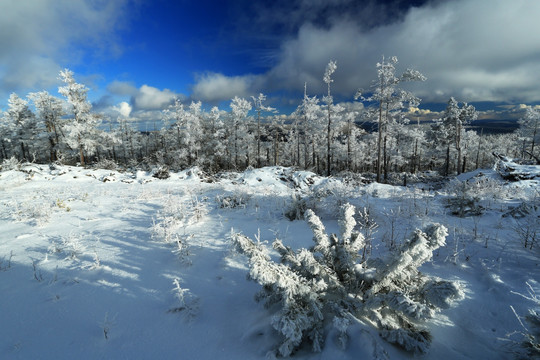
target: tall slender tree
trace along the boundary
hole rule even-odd
[[[450,174],[451,150],[451,146],[456,152],[456,173],[461,174],[463,167],[463,145],[462,141],[465,133],[465,126],[477,119],[477,113],[474,107],[465,103],[461,107],[455,98],[451,97],[449,100],[442,118],[436,120],[433,129],[435,133],[435,138],[442,144],[446,146],[445,175]]]
[[[19,97],[16,93],[12,93],[8,101],[8,108],[3,115],[4,130],[9,136],[11,142],[19,144],[21,152],[20,159],[23,160],[30,160],[30,153],[29,146],[33,141],[37,131],[36,120],[34,113],[30,109],[28,105],[28,101]],[[12,151],[14,154],[16,146],[14,144]]]
[[[231,108],[231,114],[230,118],[232,127],[232,151],[234,159],[234,165],[237,170],[239,168],[240,152],[242,146],[241,141],[245,140],[243,136],[247,134],[246,128],[246,124],[248,113],[252,108],[251,103],[246,99],[235,96],[231,102],[230,106]]]
[[[333,98],[331,94],[331,88],[330,84],[334,81],[331,77],[337,68],[337,64],[335,60],[331,60],[328,64],[326,68],[324,73],[323,80],[327,85],[328,92],[326,96],[323,97],[323,101],[326,103],[328,116],[327,121],[327,170],[327,176],[331,176],[331,157],[332,127],[332,112]]]
[[[536,157],[535,152],[535,148],[538,141],[540,137],[539,131],[540,127],[540,109],[527,106],[525,114],[518,122],[520,126],[519,131],[520,135],[523,139],[524,143],[529,142],[530,144],[530,152],[529,154],[530,158]],[[525,148],[524,146],[524,150],[528,152]]]
[[[60,78],[66,85],[59,87],[58,92],[66,98],[71,107],[72,121],[66,125],[66,139],[68,144],[71,148],[79,150],[80,165],[85,166],[85,156],[94,154],[97,148],[98,143],[97,134],[98,126],[100,123],[100,117],[90,111],[92,107],[87,98],[88,89],[85,85],[77,83],[73,77],[74,73],[70,69],[65,69],[60,72]]]
[[[30,93],[29,97],[33,102],[35,106],[38,118],[42,123],[46,131],[47,140],[49,145],[49,160],[52,162],[57,161],[60,142],[64,135],[62,127],[64,122],[62,118],[65,114],[61,100],[53,96],[46,91],[42,91],[40,92]]]
[[[387,143],[386,132],[388,127],[388,123],[399,113],[403,110],[411,107],[415,107],[419,105],[420,100],[410,92],[397,87],[403,82],[414,81],[425,81],[426,77],[416,70],[408,69],[401,75],[396,74],[397,57],[393,56],[387,62],[383,56],[382,61],[376,64],[377,70],[377,78],[372,87],[372,95],[366,98],[362,94],[362,90],[358,91],[354,98],[376,103],[378,106],[377,116],[376,120],[378,124],[377,157],[377,174],[376,181],[380,183],[383,167],[383,146]],[[384,164],[389,165],[385,157]],[[385,167],[385,173],[387,173],[387,167]]]
[[[267,98],[263,93],[259,93],[258,97],[251,96],[257,116],[257,129],[256,133],[257,153],[257,167],[260,168],[261,166],[261,135],[262,137],[261,130],[261,112],[268,112],[275,113],[278,111],[274,108],[270,107],[263,104]]]

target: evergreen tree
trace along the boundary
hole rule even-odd
[[[257,152],[256,156],[257,156],[256,162],[259,169],[261,166],[261,139],[262,135],[261,130],[261,112],[268,112],[275,113],[278,111],[274,108],[270,107],[263,104],[267,97],[264,94],[260,93],[258,97],[252,96],[252,98],[257,116],[257,129],[256,134]]]
[[[29,97],[34,103],[39,121],[42,123],[46,131],[46,136],[49,147],[49,161],[53,162],[58,160],[58,152],[60,149],[61,142],[64,137],[63,126],[64,128],[65,122],[62,118],[65,114],[61,100],[51,95],[46,91],[42,91],[40,92],[30,93]]]
[[[330,84],[334,81],[331,77],[337,68],[336,61],[331,60],[328,64],[326,68],[324,73],[323,80],[327,85],[328,91],[327,95],[322,99],[326,103],[327,111],[327,136],[326,134],[327,142],[327,172],[326,170],[327,176],[331,176],[331,160],[332,156],[331,152],[332,134],[332,114],[333,98],[331,94],[331,88]]]
[[[85,156],[92,155],[96,152],[98,143],[97,135],[100,122],[100,117],[95,114],[91,113],[91,105],[87,98],[88,89],[85,85],[77,83],[73,77],[73,72],[68,69],[60,71],[60,78],[66,85],[59,87],[58,92],[66,98],[71,107],[72,121],[65,125],[66,132],[65,134],[67,144],[73,149],[78,149],[80,162],[83,167],[85,164]]]
[[[523,140],[523,144],[529,143],[530,148],[527,150],[528,146],[523,146],[524,152],[528,152],[530,158],[538,158],[535,154],[535,147],[539,140],[540,136],[539,127],[540,129],[540,109],[534,108],[527,105],[525,114],[522,118],[518,120],[519,128],[519,133]]]
[[[4,147],[7,143],[12,142],[12,155],[16,155],[16,147],[20,147],[20,155],[18,158],[22,160],[30,160],[30,143],[32,143],[37,134],[37,125],[35,116],[28,106],[28,101],[19,97],[16,93],[12,93],[8,101],[8,108],[2,117],[3,123],[3,127],[2,125],[5,140]]]
[[[402,82],[411,81],[425,81],[426,77],[416,70],[408,69],[399,77],[396,73],[396,66],[399,60],[394,56],[387,62],[383,56],[382,62],[377,63],[377,79],[374,83],[373,88],[372,95],[367,98],[362,97],[362,90],[357,91],[355,98],[365,100],[370,102],[374,102],[378,105],[378,109],[376,119],[378,126],[377,157],[377,176],[376,181],[380,183],[383,165],[387,165],[389,161],[385,158],[383,164],[383,146],[388,141],[387,137],[388,125],[402,110],[418,106],[420,100],[410,92],[403,90],[398,87]],[[386,175],[388,171],[388,166],[384,166]]]
[[[456,153],[456,171],[459,175],[462,171],[463,157],[463,144],[462,140],[465,135],[465,126],[478,117],[474,107],[465,103],[460,107],[458,102],[453,96],[449,100],[442,118],[436,120],[432,128],[432,133],[440,147],[446,146],[446,157],[444,174],[448,176],[450,172],[451,154],[451,148],[455,149]]]
[[[295,111],[295,129],[297,129],[297,136],[303,135],[304,168],[308,168],[316,165],[317,152],[316,152],[318,140],[322,131],[324,131],[324,126],[322,122],[323,115],[319,100],[316,96],[311,97],[307,95],[307,86],[305,83],[304,92],[304,96],[302,102]],[[299,155],[300,141],[301,140],[297,139],[297,151]]]
[[[243,98],[234,97],[230,105],[231,109],[230,120],[231,127],[230,128],[230,147],[229,151],[231,155],[231,163],[234,165],[235,169],[239,169],[242,156],[242,149],[246,147],[247,134],[248,130],[247,126],[248,118],[248,113],[252,107],[250,102]],[[248,156],[247,152],[244,156]]]

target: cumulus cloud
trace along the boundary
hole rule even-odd
[[[121,51],[115,36],[116,29],[124,23],[124,10],[131,0],[94,1],[76,0],[2,0],[2,9],[0,16],[0,95],[13,91],[48,88],[57,83],[58,71],[70,64],[78,63],[90,51],[113,57]]]
[[[258,77],[254,75],[238,76],[226,76],[220,73],[205,73],[205,74],[197,76],[195,84],[192,89],[192,96],[203,101],[213,102],[217,102],[231,99],[235,96],[244,97],[251,95],[255,93],[255,85]]]
[[[138,92],[139,91],[133,83],[116,80],[112,82],[107,86],[107,90],[111,93],[115,95],[119,95],[121,96],[125,95],[130,96],[135,96]]]
[[[117,96],[130,98],[130,104],[131,111],[161,110],[172,104],[175,98],[178,98],[183,101],[186,97],[169,89],[161,89],[145,84],[138,88],[132,82],[114,81],[107,86],[107,91],[112,94]]]
[[[444,1],[429,1],[418,7],[412,7],[399,16],[387,17],[382,23],[365,25],[366,15],[359,22],[352,16],[332,16],[333,12],[324,10],[330,14],[325,21],[318,21],[316,16],[305,16],[309,21],[297,24],[295,35],[282,42],[274,55],[276,63],[248,87],[250,77],[226,77],[222,75],[214,75],[201,78],[195,87],[195,94],[212,94],[213,89],[228,87],[240,93],[253,87],[254,92],[279,90],[284,88],[301,92],[306,81],[309,93],[322,93],[325,89],[322,80],[323,70],[330,59],[337,60],[337,70],[334,75],[333,92],[352,97],[358,88],[368,89],[376,75],[376,63],[381,60],[382,55],[398,57],[400,62],[398,69],[402,71],[409,67],[419,70],[429,78],[427,82],[409,87],[426,102],[446,102],[451,95],[462,101],[495,101],[532,102],[540,100],[538,85],[540,81],[540,42],[537,37],[540,32],[540,1],[528,0],[462,0]],[[299,12],[319,14],[329,3],[316,2],[309,8],[311,2],[297,1],[291,9],[296,20],[300,19]],[[366,11],[368,15],[374,17],[391,9],[373,6],[372,0]],[[335,0],[337,8],[351,6],[350,2]]]
[[[120,103],[113,107],[113,109],[119,113],[123,118],[128,118],[130,115],[132,111],[132,106],[126,102],[120,102]]]
[[[179,96],[179,95],[168,89],[161,90],[157,88],[147,85],[142,85],[134,95],[131,100],[134,108],[138,109],[151,110],[162,109],[173,102],[174,98]]]

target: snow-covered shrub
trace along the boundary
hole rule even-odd
[[[536,358],[540,358],[540,308],[536,309],[529,309],[529,314],[525,318],[529,325],[529,329],[524,335],[524,339],[522,345],[525,350],[528,359]]]
[[[173,251],[174,256],[175,254],[181,262],[186,265],[191,265],[192,263],[190,259],[191,252],[190,251],[189,240],[193,237],[193,233],[183,237],[178,235],[175,236],[175,247]]]
[[[198,221],[207,211],[205,204],[196,198],[187,203],[181,201],[180,197],[169,194],[164,201],[162,210],[158,212],[151,229],[152,239],[165,242],[164,243],[173,245],[173,252],[184,265],[191,265],[189,240],[193,238],[193,234],[186,234],[186,227],[192,223]]]
[[[511,292],[535,303],[535,308],[529,309],[529,314],[525,316],[525,321],[530,326],[526,326],[511,305],[511,308],[518,320],[523,330],[508,335],[520,334],[521,336],[520,348],[514,353],[521,359],[531,359],[540,358],[540,295],[536,294],[531,285],[527,282],[529,296],[514,292]]]
[[[97,169],[114,170],[118,170],[118,164],[112,160],[104,158],[102,158],[94,164],[94,167]]]
[[[152,177],[159,179],[167,179],[170,177],[169,168],[167,167],[160,166],[153,172]]]
[[[265,246],[241,234],[233,234],[232,239],[237,250],[249,258],[249,277],[263,286],[256,299],[266,301],[266,306],[277,310],[271,319],[272,326],[281,334],[282,341],[276,351],[279,356],[289,356],[304,342],[310,342],[314,352],[321,351],[325,337],[327,324],[331,323],[339,330],[339,341],[342,346],[346,345],[348,320],[354,318],[368,322],[380,330],[381,336],[407,350],[422,353],[427,351],[431,339],[429,333],[422,326],[422,322],[431,317],[439,310],[449,307],[453,301],[461,298],[463,294],[459,284],[424,275],[418,271],[418,267],[432,259],[432,251],[445,244],[447,233],[446,227],[437,224],[428,226],[424,231],[417,230],[408,241],[404,242],[398,252],[386,259],[372,259],[362,262],[360,251],[365,247],[365,238],[358,230],[354,219],[355,209],[351,204],[341,206],[341,216],[339,220],[340,234],[328,234],[319,217],[311,210],[306,210],[305,217],[313,233],[314,246],[309,249],[303,248],[295,251],[278,240],[274,241],[273,246],[281,256],[280,264],[272,261]]]
[[[174,286],[173,291],[175,297],[178,301],[179,305],[171,309],[167,312],[173,313],[182,312],[186,320],[190,321],[197,315],[199,308],[199,298],[192,294],[190,290],[181,287],[179,279],[174,279],[173,282]]]
[[[162,210],[158,212],[152,227],[152,238],[155,239],[160,240],[166,243],[175,243],[178,237],[177,233],[178,231],[184,223],[186,217],[183,205],[178,197],[169,194],[164,201]]]
[[[12,208],[12,215],[15,221],[32,223],[39,227],[46,225],[51,219],[52,210],[54,205],[50,200],[42,196],[38,195],[30,199],[26,199],[20,202],[18,200],[14,200],[10,205]]]
[[[516,219],[522,219],[528,217],[532,215],[536,216],[536,214],[539,209],[538,205],[532,203],[528,202],[523,202],[519,204],[519,205],[515,207],[511,207],[504,215],[503,213],[503,217],[512,217]]]
[[[207,198],[205,197],[201,199],[194,195],[189,203],[189,212],[190,214],[188,222],[190,224],[196,223],[202,220],[203,217],[207,215],[209,211],[208,207],[206,203]]]
[[[284,216],[291,221],[304,219],[304,215],[308,207],[308,203],[307,203],[306,199],[296,194],[293,194],[291,202],[287,209],[284,212]]]
[[[468,182],[456,180],[449,183],[447,187],[447,190],[450,196],[447,200],[447,208],[449,208],[452,214],[459,217],[474,216],[481,215],[484,211],[484,207],[479,204],[480,198],[473,188],[469,186]]]
[[[528,248],[532,250],[537,243],[540,237],[540,219],[535,212],[522,218],[514,218],[515,224],[513,229],[518,238],[523,244],[524,248]]]
[[[99,323],[100,328],[102,329],[105,340],[108,340],[110,336],[110,329],[116,325],[116,315],[112,318],[110,318],[108,313],[106,313],[103,321]]]
[[[8,159],[4,159],[0,167],[0,170],[4,171],[13,170],[20,170],[22,165],[16,157],[12,156],[12,157]]]
[[[85,253],[86,247],[83,242],[81,237],[71,233],[67,236],[62,238],[61,249],[67,253],[67,257],[73,260],[78,258]]]
[[[240,192],[229,195],[224,194],[216,196],[216,201],[219,207],[227,209],[240,208],[245,208],[249,202],[250,196],[249,194]]]
[[[316,209],[318,213],[323,213],[334,214],[338,213],[341,206],[348,202],[348,199],[358,196],[357,189],[341,181],[331,178],[328,179],[313,187],[308,199],[309,204],[308,208]]]

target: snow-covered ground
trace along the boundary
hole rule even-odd
[[[437,191],[425,183],[403,187],[378,184],[366,185],[284,168],[273,167],[208,177],[196,168],[173,174],[163,181],[144,171],[124,172],[57,166],[24,165],[20,169],[0,171],[0,359],[263,359],[279,339],[270,324],[269,311],[253,299],[260,286],[246,279],[248,261],[231,248],[230,230],[269,242],[277,238],[293,248],[312,246],[312,233],[304,220],[290,221],[284,214],[301,198],[318,214],[330,232],[337,232],[338,205],[349,202],[359,208],[367,208],[378,224],[372,256],[387,253],[390,242],[401,243],[416,228],[437,221],[449,229],[447,245],[434,253],[433,261],[420,268],[424,273],[462,282],[467,297],[426,324],[434,338],[426,359],[509,359],[521,339],[519,332],[524,331],[511,306],[520,317],[536,304],[520,295],[540,296],[540,244],[524,248],[525,230],[538,232],[538,183],[533,180],[506,184],[490,169],[464,174]],[[373,340],[384,347],[389,359],[407,359],[416,357],[378,338],[370,338],[357,324],[349,328],[350,343],[345,350],[339,348],[335,333],[330,328],[322,353],[315,354],[304,348],[293,356],[300,359],[355,359],[372,354]],[[446,206],[451,199],[465,217],[454,216]],[[474,203],[460,206],[460,200],[476,196]]]

